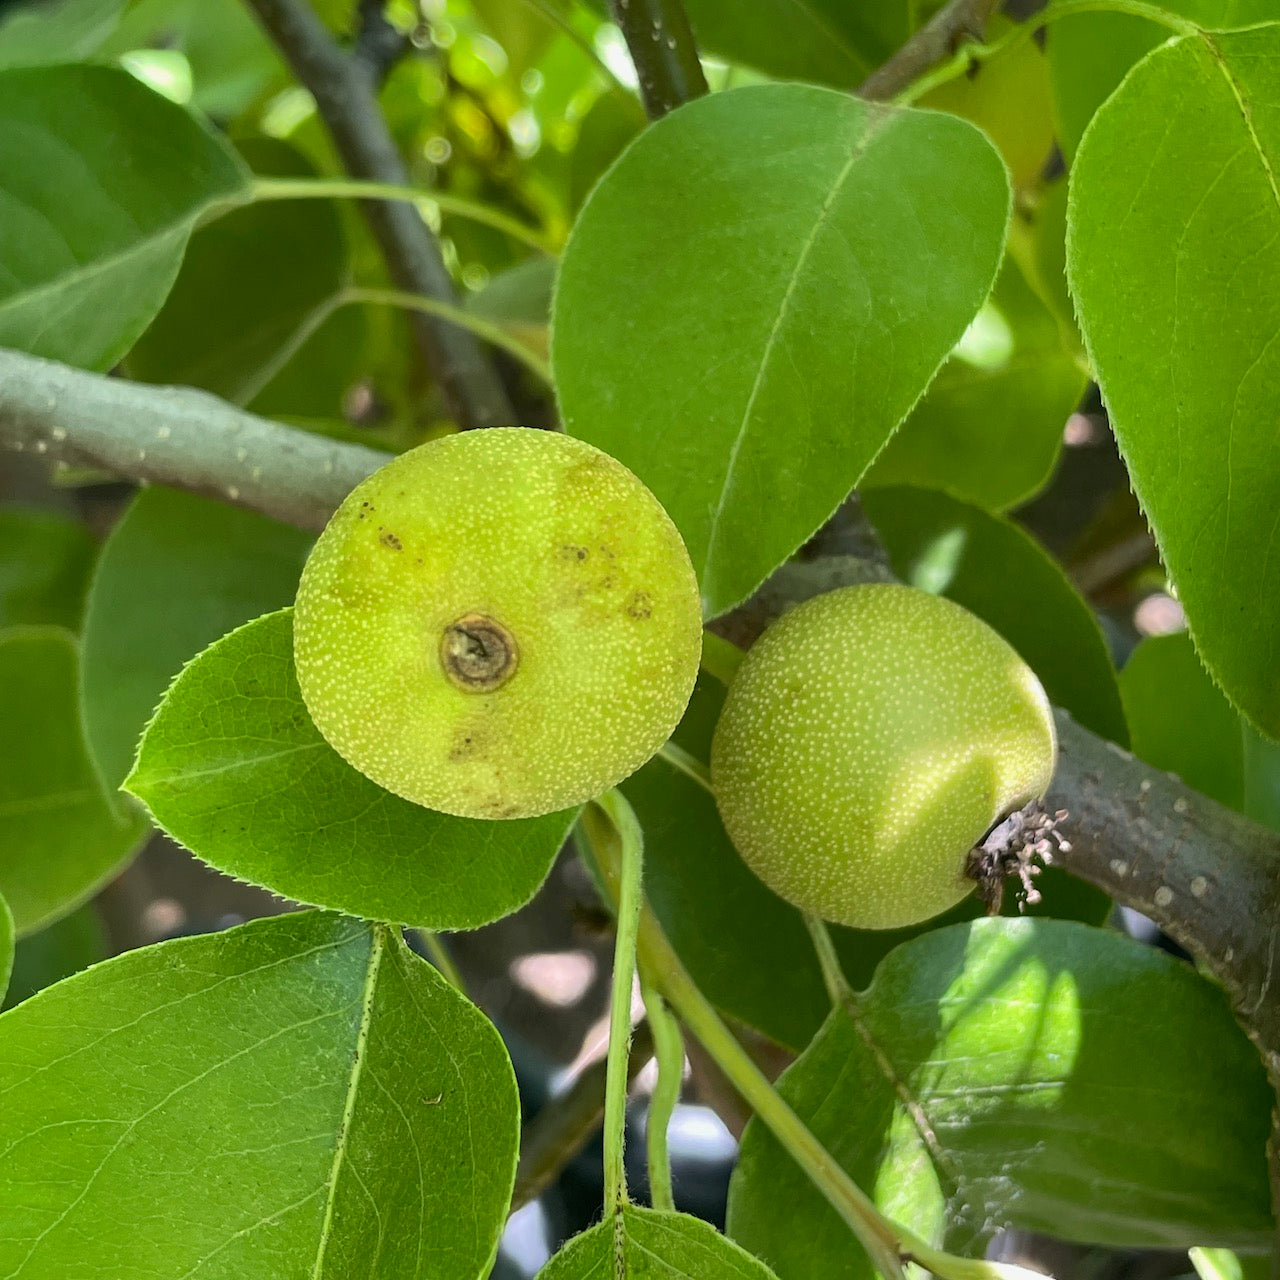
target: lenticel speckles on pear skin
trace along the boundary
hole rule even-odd
[[[352,491],[321,536],[304,569],[295,605],[295,660],[303,698],[321,733],[350,764],[391,792],[433,809],[479,819],[529,817],[582,804],[630,774],[657,751],[681,717],[693,687],[701,654],[701,615],[697,581],[681,537],[659,502],[629,470],[594,447],[563,434],[520,428],[492,428],[442,437],[396,458]]]
[[[1045,792],[1056,764],[1056,736],[1050,704],[1034,673],[997,633],[957,604],[910,587],[877,584],[850,587],[813,598],[779,619],[749,651],[734,679],[711,745],[711,780],[726,829],[745,862],[780,896],[823,919],[863,929],[913,925],[948,910],[975,888],[965,872],[968,853],[997,820]]]

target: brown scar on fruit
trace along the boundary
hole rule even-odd
[[[565,545],[560,548],[560,553],[563,558],[568,559],[575,559],[579,562],[583,562],[588,558],[589,552],[586,547],[570,545]]]
[[[515,673],[519,664],[519,652],[514,636],[498,621],[480,613],[467,613],[447,626],[442,633],[440,643],[440,661],[446,677],[458,688],[466,692],[488,693],[502,687]]]
[[[636,620],[646,620],[652,616],[652,605],[649,595],[643,591],[635,591],[627,602],[626,609],[627,615]]]
[[[379,535],[379,542],[391,549],[398,551],[403,550],[403,544],[400,538],[394,533],[389,530],[383,529]]]

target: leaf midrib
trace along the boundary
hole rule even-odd
[[[868,103],[868,113],[860,136],[854,140],[850,155],[838,173],[798,254],[773,321],[768,330],[753,382],[734,437],[729,449],[724,477],[708,531],[703,567],[704,582],[711,574],[720,523],[734,484],[738,456],[748,433],[753,411],[771,359],[773,349],[788,313],[791,301],[812,250],[844,186],[859,160],[864,157],[870,145],[894,116],[891,110]]]
[[[331,1238],[340,1171],[347,1152],[352,1122],[367,1054],[367,1045],[377,981],[386,944],[385,927],[374,925],[362,997],[361,1019],[356,1038],[349,1080],[327,1185],[326,1201],[311,1280],[321,1280],[328,1243]]]

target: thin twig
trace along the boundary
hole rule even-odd
[[[651,119],[657,119],[679,105],[708,92],[691,26],[682,0],[610,0],[611,13],[625,39],[636,70],[646,111]]]
[[[247,0],[303,85],[310,91],[347,170],[353,176],[401,186],[408,185],[408,174],[377,102],[377,78],[370,65],[340,48],[306,0]],[[414,319],[413,330],[424,361],[440,389],[451,414],[462,427],[507,424],[515,420],[510,402],[490,356],[472,335],[435,317],[421,314]],[[435,239],[417,209],[410,202],[364,201],[362,207],[394,281],[400,289],[449,305],[457,305],[456,292]]]
[[[987,23],[1000,0],[950,0],[881,66],[869,75],[858,88],[857,94],[865,99],[880,101],[890,99],[935,65],[951,55],[964,39],[981,40]]]
[[[546,1104],[523,1129],[512,1206],[513,1211],[539,1196],[600,1128],[603,1122],[607,1059],[602,1057],[584,1069],[567,1091]],[[652,1033],[645,1019],[633,1028],[628,1064],[628,1078],[631,1082],[654,1056]]]
[[[386,19],[384,8],[386,0],[360,0],[358,8],[359,24],[352,56],[363,65],[374,85],[380,86],[397,63],[412,47],[411,39]]]

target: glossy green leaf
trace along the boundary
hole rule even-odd
[[[1280,735],[1280,694],[1271,656],[1280,645],[1280,556],[1276,552],[1280,473],[1274,465],[1275,389],[1280,382],[1280,293],[1273,286],[1280,273],[1280,117],[1273,90],[1280,73],[1280,23],[1245,32],[1180,38],[1163,46],[1140,64],[1094,118],[1072,169],[1067,268],[1087,346],[1138,498],[1148,516],[1204,662],[1235,706],[1265,732]]]
[[[1197,658],[1189,636],[1181,633],[1144,639],[1132,653],[1118,677],[1134,753],[1152,765],[1179,775],[1186,784],[1239,811],[1244,804],[1243,753],[1240,721]]]
[[[92,583],[85,617],[82,688],[86,734],[96,763],[111,790],[119,786],[130,769],[140,734],[171,680],[185,663],[222,634],[250,619],[291,602],[311,540],[309,535],[266,518],[202,497],[156,487],[140,491],[105,543]]]
[[[954,116],[867,104],[843,93],[799,85],[762,85],[709,95],[679,108],[646,130],[610,170],[584,206],[562,260],[553,315],[552,358],[565,428],[621,459],[653,489],[682,532],[700,577],[706,614],[714,617],[742,599],[829,516],[915,402],[990,290],[1001,255],[1010,201],[1006,168],[982,133]]]
[[[863,495],[864,509],[883,540],[899,577],[919,588],[949,597],[980,617],[1007,639],[1038,675],[1052,701],[1095,732],[1122,745],[1127,742],[1127,729],[1115,675],[1098,621],[1057,564],[1026,532],[1010,521],[941,493],[904,487],[869,490]]]
[[[0,1008],[7,1008],[107,957],[107,941],[102,922],[93,903],[89,902],[18,942],[15,948],[8,989],[0,1003]]]
[[[0,1271],[15,1280],[74,1275],[88,1263],[115,1280],[176,1280],[201,1277],[415,1280],[431,1275],[467,1280],[487,1276],[507,1209],[515,1171],[519,1110],[511,1063],[493,1025],[388,930],[317,912],[263,919],[224,934],[180,940],[128,953],[41,993],[0,1017],[0,1202],[5,1205]]]
[[[240,405],[250,405],[329,312],[349,273],[345,241],[338,212],[328,201],[307,200],[258,203],[234,210],[193,234],[181,268],[165,306],[128,356],[128,373],[139,380],[201,387]],[[257,139],[246,155],[258,171],[303,177],[310,169],[289,146]],[[338,417],[341,392],[353,376],[359,347],[348,347],[343,365],[336,371],[339,384],[330,411]]]
[[[0,23],[0,68],[74,62],[88,57],[108,38],[117,23],[124,0],[20,0],[4,7]]]
[[[244,170],[227,147],[179,107],[148,90],[123,69],[82,65],[0,71],[0,293],[0,345],[90,368],[106,369],[124,354],[160,308],[174,278],[195,219],[215,201],[240,195],[245,189]]]
[[[681,959],[703,991],[723,1012],[798,1052],[818,1030],[829,1009],[829,1000],[802,915],[753,875],[730,843],[708,789],[661,754],[620,786],[638,815],[646,837],[645,894]],[[830,929],[845,973],[852,984],[866,986],[880,960],[895,947],[927,930],[976,917],[986,909],[974,896],[923,927],[893,930]],[[1095,889],[1051,867],[1037,880],[1043,899],[1028,912],[1101,924],[1110,910],[1110,899]],[[723,701],[723,688],[704,675],[674,738],[676,744],[705,769],[713,729]],[[1018,915],[1020,908],[1012,893],[1006,895],[1005,912]]]
[[[772,1271],[706,1222],[683,1213],[661,1212],[629,1203],[620,1210],[621,1224],[610,1218],[569,1241],[538,1274],[538,1280],[664,1280],[774,1280]]]
[[[1092,116],[1140,59],[1172,34],[1168,26],[1134,15],[1102,11],[1062,17],[1048,25],[1046,36],[1046,51],[1060,142],[1068,156],[1073,155]],[[1159,7],[1167,12],[1218,30],[1272,20],[1276,15],[1274,0],[1160,0]]]
[[[94,540],[83,524],[66,516],[40,508],[0,507],[0,627],[25,624],[53,624],[73,630],[79,629],[87,585],[95,554]]]
[[[1044,485],[1056,464],[1066,419],[1079,402],[1087,383],[1083,370],[1063,344],[1060,326],[1011,259],[1007,259],[992,294],[912,414],[892,438],[864,478],[863,485],[908,484],[944,490],[989,509],[1002,511],[1027,499]]]
[[[12,915],[3,897],[0,895],[0,1003],[6,998],[15,952],[15,929]]]
[[[162,829],[218,869],[298,900],[365,916],[439,929],[472,928],[504,916],[524,904],[544,880],[576,814],[567,812],[514,822],[463,819],[425,809],[386,792],[350,767],[323,739],[306,714],[293,667],[291,609],[257,619],[220,640],[189,664],[171,687],[144,736],[126,789],[144,801]]]
[[[1175,959],[1118,934],[1061,921],[989,919],[926,934],[888,955],[852,1014],[839,1009],[779,1083],[780,1092],[846,1170],[892,1216],[937,1243],[973,1254],[1004,1224],[1107,1245],[1181,1248],[1196,1243],[1268,1250],[1274,1231],[1267,1184],[1266,1142],[1272,1099],[1257,1053],[1233,1020],[1221,990]],[[730,1198],[729,1234],[784,1275],[863,1280],[872,1270],[839,1218],[767,1131],[752,1120],[744,1137]]]
[[[76,907],[126,862],[144,836],[146,825],[137,814],[117,814],[102,789],[83,742],[77,698],[77,648],[74,636],[57,627],[18,627],[0,633],[0,892],[7,900],[20,935],[31,932]]]

